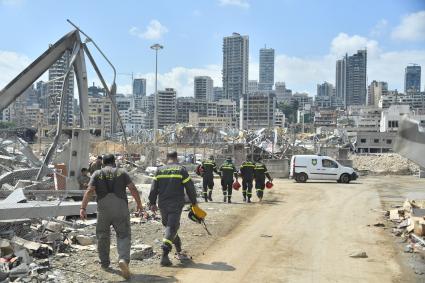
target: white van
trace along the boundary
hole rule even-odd
[[[358,174],[354,170],[353,168],[343,166],[333,159],[327,156],[315,155],[294,155],[291,160],[290,169],[290,177],[294,179],[298,182],[305,183],[308,179],[317,180],[335,180],[339,183],[348,183],[352,180],[356,180],[358,178]]]

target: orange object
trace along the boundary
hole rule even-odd
[[[266,188],[271,189],[273,187],[273,183],[271,181],[267,181],[266,184]]]
[[[241,186],[241,184],[237,181],[235,181],[232,186],[234,190],[239,190]]]

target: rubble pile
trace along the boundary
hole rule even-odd
[[[351,155],[350,159],[354,160],[353,161],[353,167],[357,169],[360,173],[361,172],[376,174],[390,174],[388,173],[397,174],[408,175],[417,173],[419,170],[419,166],[398,154],[394,153],[385,153],[387,154],[365,155]]]
[[[390,221],[395,225],[392,228],[392,232],[396,237],[401,237],[402,241],[406,243],[405,252],[410,253],[422,253],[425,257],[425,201],[406,200],[402,206],[396,206],[394,210],[387,211],[386,215]]]

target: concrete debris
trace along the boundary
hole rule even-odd
[[[408,242],[404,249],[404,252],[411,253],[420,251],[425,252],[425,201],[421,200],[411,200],[413,201],[407,200],[403,203],[402,209],[398,209],[392,210],[388,212],[389,220],[396,225],[392,230],[393,235],[401,238]]]
[[[353,161],[353,168],[355,168],[359,171],[367,171],[368,174],[391,174],[408,175],[413,174],[419,172],[419,166],[398,154],[392,153],[385,153],[387,154],[365,155],[352,155],[350,156]]]
[[[63,224],[51,221],[42,220],[42,224],[45,228],[46,229],[53,232],[61,232],[63,230],[64,226]]]
[[[94,245],[96,240],[96,238],[94,236],[78,235],[77,234],[76,239],[79,245],[85,246]]]
[[[154,255],[154,252],[152,246],[143,244],[138,244],[140,245],[136,245],[132,246],[131,255],[130,254],[131,260],[142,260],[150,258]]]
[[[368,258],[367,253],[364,251],[356,251],[352,252],[349,256],[352,258]]]

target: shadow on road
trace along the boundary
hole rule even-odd
[[[195,263],[194,261],[190,260],[185,260],[185,261],[178,265],[172,267],[179,268],[183,267],[185,268],[189,268],[206,270],[219,271],[232,271],[237,270],[232,266],[224,262],[212,262],[211,264],[199,263]]]
[[[141,274],[133,274],[129,280],[119,282],[152,282],[167,283],[171,283],[178,282],[176,278],[173,276],[166,276],[168,277],[155,275]]]

